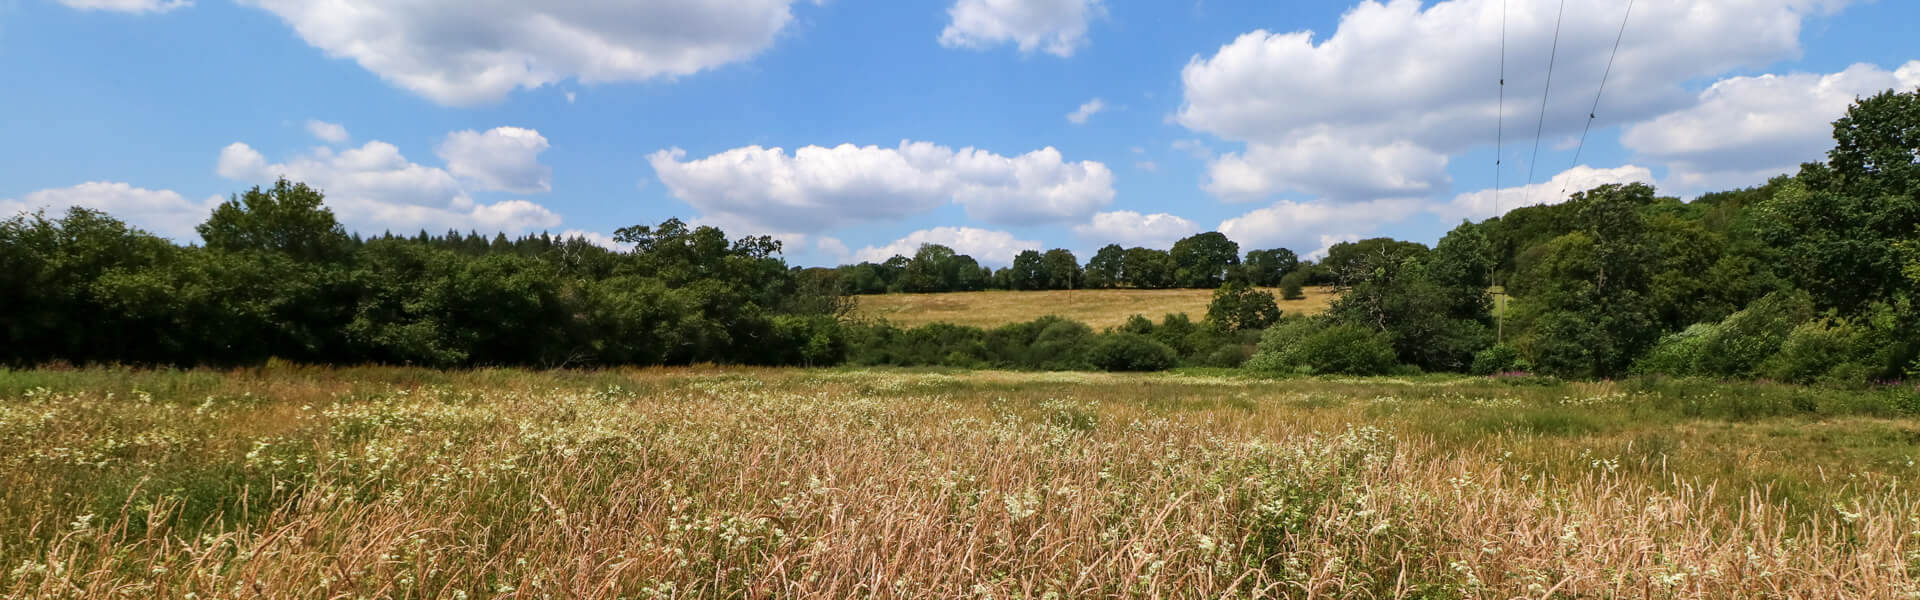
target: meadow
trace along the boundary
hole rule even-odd
[[[1139,374],[697,368],[572,371],[275,367],[232,371],[0,370],[0,593],[8,598],[1089,598],[1911,598],[1920,593],[1920,509],[1914,493],[1920,398],[1911,387],[1850,391],[1682,380],[1570,383],[1531,378],[1252,378],[1221,370]]]
[[[1214,289],[1148,289],[1119,288],[1109,289],[1022,291],[988,291],[911,294],[858,295],[856,314],[865,318],[883,320],[902,327],[941,323],[988,328],[1033,320],[1048,315],[1059,316],[1084,323],[1097,330],[1120,325],[1133,315],[1141,315],[1157,320],[1167,314],[1184,313],[1196,321],[1205,317]],[[1282,300],[1280,290],[1261,288],[1273,295],[1284,314],[1315,315],[1324,313],[1337,296],[1331,286],[1304,287],[1305,298],[1297,300]]]

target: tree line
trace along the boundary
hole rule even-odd
[[[848,294],[929,293],[991,290],[1054,290],[1130,288],[1151,289],[1188,288],[1215,289],[1230,281],[1264,287],[1297,287],[1327,283],[1330,279],[1310,261],[1302,262],[1292,250],[1281,248],[1248,251],[1243,261],[1238,244],[1219,232],[1205,232],[1179,240],[1168,250],[1107,244],[1082,265],[1071,251],[1064,249],[1019,251],[1010,266],[998,269],[982,266],[976,259],[939,244],[922,245],[912,257],[897,255],[883,262],[863,262],[831,269],[817,269],[810,275],[831,282]]]
[[[738,237],[676,221],[617,230],[623,251],[551,236],[383,235],[366,239],[344,232],[316,190],[288,180],[235,195],[198,227],[204,246],[179,246],[91,209],[18,215],[0,224],[0,362],[20,366],[54,362],[240,366],[278,358],[308,363],[559,366],[715,363],[785,365],[933,365],[1052,369],[1150,370],[1179,366],[1239,367],[1262,373],[1526,373],[1578,378],[1673,375],[1861,385],[1920,377],[1920,92],[1886,93],[1858,101],[1833,126],[1835,145],[1825,160],[1759,186],[1681,201],[1644,184],[1608,185],[1577,193],[1564,203],[1521,208],[1481,222],[1463,222],[1432,246],[1382,237],[1334,245],[1319,262],[1306,262],[1282,248],[1245,253],[1219,233],[1195,234],[1166,251],[1106,245],[1083,265],[1067,250],[1025,251],[1006,269],[990,270],[944,246],[924,245],[914,256],[828,269],[791,269],[768,236]],[[988,329],[939,324],[907,329],[852,317],[853,294],[988,289],[1116,288],[1216,287],[1207,316],[1140,317],[1103,332],[1058,317]],[[1338,295],[1323,315],[1282,315],[1264,285],[1332,284]]]

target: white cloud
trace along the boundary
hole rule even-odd
[[[134,14],[161,13],[193,5],[191,0],[57,0],[63,5],[80,10],[117,12]]]
[[[1649,168],[1631,165],[1605,169],[1581,165],[1555,175],[1546,182],[1500,189],[1498,195],[1491,189],[1459,194],[1450,203],[1428,207],[1430,211],[1450,221],[1465,219],[1478,221],[1501,215],[1515,208],[1543,204],[1556,204],[1566,201],[1571,194],[1586,191],[1604,184],[1620,184],[1636,182],[1652,184],[1655,180]]]
[[[1558,3],[1451,0],[1424,4],[1419,0],[1367,1],[1346,12],[1333,34],[1317,40],[1313,32],[1278,33],[1261,30],[1242,35],[1209,56],[1195,56],[1182,71],[1184,100],[1173,120],[1191,129],[1249,145],[1246,152],[1221,155],[1208,189],[1254,199],[1287,190],[1316,190],[1330,201],[1347,202],[1447,187],[1443,157],[1493,141],[1499,111],[1493,82],[1501,56],[1502,5],[1506,6],[1507,139],[1530,138],[1546,71]],[[1688,103],[1687,81],[1799,56],[1802,19],[1843,5],[1841,0],[1644,0],[1637,2],[1594,125],[1601,128],[1637,121]],[[1548,139],[1575,133],[1584,125],[1601,72],[1605,69],[1625,5],[1614,0],[1567,0],[1554,69],[1555,86],[1546,117]],[[1264,159],[1299,156],[1308,149],[1320,165],[1371,165],[1363,169],[1304,168],[1291,162]]]
[[[1149,172],[1158,172],[1159,166],[1155,161],[1137,161],[1134,166],[1141,170]]]
[[[542,193],[551,191],[551,168],[538,162],[538,155],[549,147],[548,140],[535,130],[515,127],[498,127],[483,133],[467,130],[450,133],[438,148],[437,153],[447,164],[447,169],[457,177],[473,182],[481,188],[516,193]]]
[[[240,0],[278,15],[309,44],[333,57],[348,58],[391,83],[442,104],[469,105],[498,100],[516,88],[533,89],[572,77],[584,82],[638,81],[688,75],[751,57],[771,45],[791,19],[790,0],[653,0],[646,2],[586,0],[559,2],[473,2],[458,0]]]
[[[1095,98],[1082,104],[1077,109],[1066,116],[1067,120],[1074,124],[1085,124],[1091,116],[1100,112],[1105,109],[1105,102],[1099,98]]]
[[[136,227],[180,241],[198,239],[194,227],[205,220],[223,200],[216,196],[197,202],[189,201],[171,190],[149,190],[118,182],[87,182],[72,187],[42,190],[29,193],[21,200],[0,199],[0,220],[20,213],[44,209],[49,218],[59,218],[72,206],[103,211]]]
[[[572,91],[568,91],[564,93],[565,100],[570,104],[575,103],[577,98],[576,93]]]
[[[1115,211],[1096,214],[1089,223],[1075,226],[1073,231],[1084,241],[1100,245],[1115,243],[1125,246],[1140,246],[1154,248],[1167,248],[1180,239],[1201,232],[1201,228],[1190,220],[1167,213],[1143,214],[1133,211]]]
[[[815,249],[827,257],[835,264],[846,263],[853,254],[847,245],[840,239],[828,236],[822,236],[816,241]]]
[[[1113,200],[1113,173],[1103,164],[1090,161],[1068,162],[1051,146],[1012,158],[973,148],[955,150],[928,142],[903,141],[897,148],[844,144],[834,147],[804,146],[789,154],[782,149],[753,146],[731,149],[705,158],[685,160],[686,153],[678,148],[656,152],[648,158],[659,178],[674,195],[702,212],[702,217],[744,226],[747,231],[817,232],[852,222],[897,219],[930,211],[950,201],[964,206],[970,217],[1000,224],[1029,224],[1081,220]]]
[[[1013,42],[1023,54],[1039,50],[1061,57],[1068,57],[1085,44],[1090,19],[1106,14],[1102,0],[957,0],[949,9],[950,22],[938,39],[943,46],[983,49],[1002,43]]]
[[[326,142],[336,144],[346,142],[349,138],[349,134],[343,125],[317,120],[307,120],[306,128],[308,132],[317,139]]]
[[[1208,180],[1202,188],[1228,202],[1245,202],[1261,200],[1276,192],[1295,191],[1342,201],[1427,195],[1438,191],[1451,180],[1446,172],[1447,156],[1403,140],[1377,146],[1368,146],[1356,141],[1338,139],[1325,133],[1317,133],[1279,144],[1251,143],[1245,155],[1229,152],[1216,157],[1208,166]]]
[[[1042,243],[1035,241],[1018,239],[1008,232],[967,227],[937,227],[931,229],[916,231],[887,245],[878,247],[868,246],[854,253],[855,260],[862,262],[882,262],[896,255],[911,257],[923,244],[940,244],[951,248],[958,254],[969,255],[984,264],[997,265],[1009,265],[1017,253],[1024,250],[1036,250],[1042,248]]]
[[[1333,243],[1355,239],[1370,234],[1381,225],[1398,221],[1420,210],[1421,200],[1406,198],[1393,198],[1349,203],[1284,201],[1223,221],[1216,229],[1247,249],[1285,247],[1299,252],[1309,248],[1318,248],[1321,253]],[[1303,252],[1312,258],[1316,252]]]
[[[337,152],[321,147],[282,163],[269,164],[265,157],[245,143],[235,142],[222,150],[216,170],[223,178],[262,185],[277,177],[303,182],[325,193],[326,203],[346,226],[357,230],[403,232],[420,229],[468,229],[516,233],[559,225],[561,217],[538,204],[523,200],[510,200],[488,204],[477,204],[453,175],[443,169],[409,162],[395,146],[381,141],[370,141],[360,147]]]
[[[1699,94],[1697,104],[1627,128],[1620,141],[1645,159],[1663,161],[1669,165],[1668,183],[1676,192],[1693,193],[1761,183],[1771,176],[1795,171],[1802,162],[1819,160],[1833,144],[1831,122],[1839,118],[1855,99],[1891,89],[1906,91],[1920,86],[1920,61],[1910,61],[1892,72],[1870,64],[1857,64],[1833,75],[1799,73],[1723,79]]]
[[[577,238],[583,239],[595,245],[612,250],[624,252],[632,249],[632,245],[619,243],[610,235],[604,233],[577,229],[567,229],[556,236],[562,240]]]

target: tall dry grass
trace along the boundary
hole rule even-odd
[[[1920,514],[1905,487],[1864,488],[1851,502],[1811,516],[1785,511],[1764,492],[1680,479],[1657,484],[1603,458],[1554,475],[1516,467],[1490,445],[1455,445],[1422,435],[1300,416],[1276,403],[1191,405],[1171,411],[1124,399],[1022,391],[1023,385],[1166,387],[1166,380],[1077,375],[650,371],[603,377],[586,387],[491,371],[426,385],[262,378],[242,393],[170,399],[87,390],[39,390],[0,402],[0,595],[24,598],[950,598],[1219,597],[1310,598],[1913,598],[1920,561]],[[1183,383],[1182,394],[1232,395],[1244,381],[1212,380]]]

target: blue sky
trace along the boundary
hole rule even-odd
[[[572,2],[563,10],[530,3],[435,0],[0,0],[0,68],[8,144],[0,147],[0,212],[89,205],[185,243],[216,199],[284,174],[322,187],[339,216],[355,231],[483,230],[572,232],[600,239],[620,226],[677,218],[785,239],[792,263],[814,265],[878,258],[936,241],[996,264],[1027,247],[1065,247],[1084,254],[1107,242],[1164,247],[1182,235],[1220,229],[1248,249],[1281,246],[1309,255],[1338,240],[1387,235],[1430,243],[1462,219],[1493,215],[1495,129],[1503,130],[1500,208],[1564,199],[1559,189],[1642,179],[1680,196],[1756,183],[1821,155],[1829,122],[1859,93],[1920,87],[1920,56],[1909,37],[1920,3],[1825,0],[1636,0],[1578,165],[1573,152],[1627,6],[1623,0],[1568,0],[1553,50],[1554,1],[1506,0],[1506,104],[1498,104],[1502,0],[1376,2],[1037,0],[681,0]],[[1526,185],[1550,48],[1556,63],[1531,190]]]

